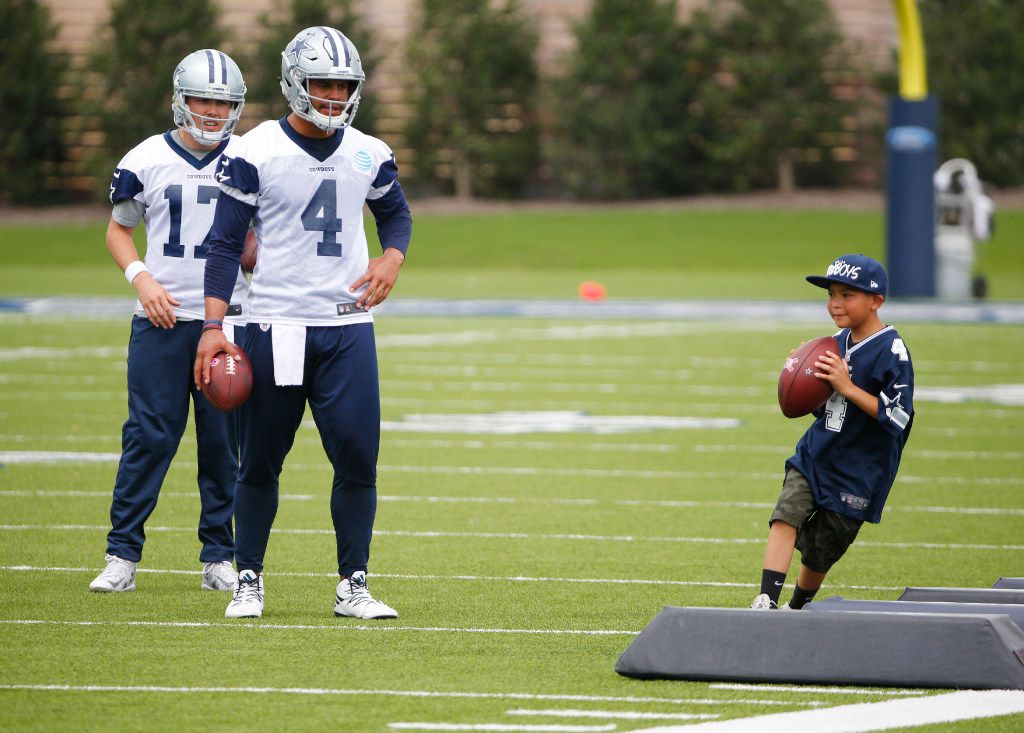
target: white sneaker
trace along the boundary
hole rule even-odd
[[[776,610],[779,608],[777,602],[773,601],[767,594],[762,593],[757,596],[751,605],[751,609],[760,610]]]
[[[120,558],[106,553],[105,558],[107,566],[89,585],[90,591],[103,592],[116,592],[131,591],[135,589],[134,579],[137,563]]]
[[[202,583],[201,588],[204,590],[227,591],[234,591],[237,586],[237,575],[230,561],[221,561],[204,564]]]
[[[336,616],[344,616],[365,619],[374,619],[397,618],[398,614],[393,608],[373,598],[367,588],[366,575],[364,571],[357,571],[348,579],[344,579],[338,584],[336,592],[336,604],[334,611]]]
[[[237,584],[233,598],[226,609],[225,618],[258,618],[262,615],[264,603],[264,585],[262,575],[258,575],[249,568],[238,573]]]

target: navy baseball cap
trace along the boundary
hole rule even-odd
[[[887,273],[881,263],[862,254],[848,254],[840,257],[830,264],[823,276],[815,275],[806,276],[807,281],[819,287],[826,288],[832,283],[843,284],[870,293],[886,296],[888,283]]]

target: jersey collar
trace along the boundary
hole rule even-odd
[[[228,141],[224,140],[219,143],[217,147],[201,158],[196,157],[173,139],[170,129],[163,136],[170,149],[197,170],[202,170],[219,157],[227,145]]]
[[[883,328],[875,332],[863,340],[855,344],[851,344],[852,333],[848,328],[846,335],[847,348],[844,355],[848,356],[853,352],[861,348],[861,347],[893,329],[893,325],[885,325]]]
[[[334,134],[326,138],[311,138],[301,135],[295,131],[287,121],[287,117],[281,117],[278,122],[286,136],[306,153],[320,162],[324,162],[335,153],[340,146],[344,136],[345,128],[338,129]]]

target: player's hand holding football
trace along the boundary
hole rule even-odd
[[[355,304],[360,308],[370,308],[382,302],[389,294],[397,280],[398,272],[404,261],[404,255],[397,249],[392,247],[385,249],[383,254],[377,258],[370,259],[365,274],[350,287],[351,292],[355,292],[365,284],[366,288]]]
[[[815,376],[829,382],[835,391],[844,396],[848,396],[853,385],[846,360],[831,351],[826,351],[814,364],[816,371]]]
[[[139,301],[144,309],[149,320],[154,327],[169,329],[173,327],[176,321],[172,308],[182,304],[147,272],[140,272],[131,282],[136,289]]]
[[[202,390],[203,385],[209,383],[210,371],[210,362],[215,355],[221,352],[226,352],[240,362],[244,357],[234,344],[228,341],[221,329],[210,329],[204,331],[198,345],[194,370],[194,380],[197,387]]]

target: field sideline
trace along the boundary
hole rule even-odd
[[[333,618],[333,544],[327,498],[331,475],[312,421],[300,430],[282,478],[282,499],[267,559],[267,610],[262,620],[230,622],[222,617],[228,596],[199,589],[194,433],[189,425],[152,519],[134,593],[90,594],[86,586],[101,566],[125,403],[126,315],[83,316],[73,306],[58,314],[0,311],[0,604],[0,730],[459,730],[631,731],[666,725],[693,728],[781,713],[812,713],[825,718],[761,718],[748,730],[816,730],[830,714],[869,725],[871,711],[912,731],[1016,731],[1024,726],[1015,698],[949,696],[950,691],[639,681],[615,675],[614,660],[663,605],[745,607],[756,592],[768,514],[778,493],[782,465],[807,422],[782,418],[775,400],[775,378],[790,347],[833,328],[803,275],[822,268],[821,252],[798,247],[825,225],[877,231],[875,215],[782,217],[759,249],[753,219],[729,231],[727,217],[691,218],[684,212],[656,225],[730,241],[704,257],[696,243],[658,244],[666,267],[624,268],[584,243],[651,225],[638,218],[569,216],[561,225],[539,213],[525,220],[539,241],[522,246],[529,258],[475,266],[438,253],[450,236],[455,250],[472,258],[474,237],[494,237],[508,223],[466,216],[453,235],[445,217],[424,217],[423,256],[402,273],[407,298],[545,298],[569,301],[580,278],[617,283],[607,306],[637,307],[635,316],[523,311],[499,315],[397,307],[377,317],[383,416],[378,512],[370,571],[373,592],[401,612],[397,620],[374,624]],[[1018,321],[961,323],[915,318],[895,323],[908,342],[917,372],[919,414],[882,524],[868,527],[828,580],[823,597],[894,599],[908,585],[990,587],[999,576],[1024,576],[1024,372],[1024,326]],[[0,224],[0,301],[29,296],[75,295],[122,299],[127,293],[91,224],[25,230]],[[1019,310],[1023,268],[1017,248],[995,243],[985,252],[1005,302]],[[644,308],[643,297],[675,302],[683,296],[712,298],[689,315]],[[573,232],[557,266],[532,259]],[[766,312],[732,316],[714,298],[757,305]],[[852,714],[842,705],[884,703]]]

